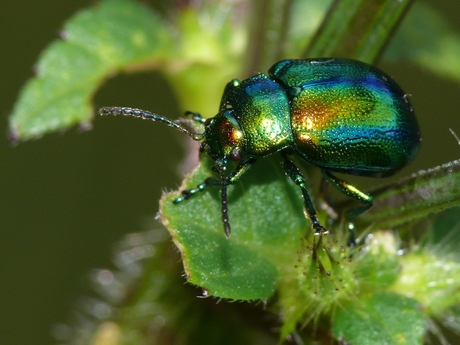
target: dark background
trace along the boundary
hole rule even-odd
[[[179,185],[182,175],[177,168],[183,154],[181,135],[163,126],[128,118],[95,118],[92,130],[84,132],[74,129],[58,134],[53,134],[12,147],[7,140],[7,118],[21,87],[32,74],[32,67],[43,48],[56,38],[63,22],[81,8],[90,5],[91,1],[12,1],[0,0],[1,93],[0,150],[0,344],[53,344],[51,333],[54,324],[67,321],[79,298],[89,290],[89,274],[93,268],[110,266],[113,244],[127,233],[145,230],[158,210],[158,202],[162,189],[174,189]],[[452,127],[460,136],[460,85],[440,78],[412,64],[391,64],[383,62],[379,66],[395,78],[408,93],[412,94],[411,100],[419,118],[423,136],[422,150],[415,162],[400,175],[435,166],[460,157],[460,147],[447,129]],[[182,112],[161,76],[152,73],[118,77],[108,82],[96,96],[95,105],[129,105],[151,110],[172,118],[179,116]],[[459,1],[430,1],[437,8],[458,27]],[[423,24],[420,29],[430,29]]]

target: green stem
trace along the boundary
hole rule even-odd
[[[331,6],[320,28],[303,55],[305,57],[335,57],[354,58],[365,62],[372,63],[377,59],[399,24],[404,15],[413,1],[409,0],[400,1],[396,0],[335,0]]]

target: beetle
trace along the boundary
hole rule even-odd
[[[180,121],[172,121],[157,114],[135,108],[123,107],[104,107],[99,110],[101,115],[128,115],[162,122],[186,134],[196,141],[201,141],[200,152],[206,152],[214,162],[213,170],[219,176],[209,177],[195,188],[184,191],[173,203],[179,203],[211,186],[220,188],[222,222],[225,234],[230,237],[231,229],[228,213],[227,186],[237,182],[258,160],[277,152],[281,154],[282,164],[287,175],[301,190],[305,211],[316,234],[324,234],[328,231],[320,224],[315,207],[308,193],[306,179],[289,156],[294,155],[319,168],[327,181],[343,193],[363,204],[347,213],[350,219],[372,207],[372,196],[361,191],[353,185],[337,177],[333,173],[341,173],[373,177],[384,177],[392,175],[412,161],[419,149],[421,140],[419,126],[407,96],[393,79],[375,67],[357,60],[333,58],[317,58],[300,60],[283,60],[276,63],[270,68],[267,75],[261,73],[244,80],[232,79],[225,88],[217,115],[207,119],[194,112],[185,112],[204,127],[204,133],[195,133],[182,126]],[[229,165],[232,161],[234,168],[230,170]],[[354,227],[350,221],[350,230]]]

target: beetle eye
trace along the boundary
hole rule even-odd
[[[240,161],[241,159],[241,153],[239,149],[237,148],[233,148],[230,154],[230,159],[234,161]]]
[[[207,118],[204,123],[205,127],[207,126],[211,123],[212,119],[213,118]]]

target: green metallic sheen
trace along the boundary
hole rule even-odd
[[[233,151],[241,154],[243,159],[258,159],[288,147],[292,144],[293,140],[290,122],[290,113],[289,100],[281,85],[273,81],[263,74],[259,74],[243,81],[235,79],[228,83],[224,91],[219,113],[206,124],[204,148],[211,156],[222,157],[228,157]]]
[[[228,213],[227,186],[235,183],[260,159],[277,152],[281,154],[281,162],[287,175],[300,189],[304,202],[304,207],[316,234],[323,234],[328,232],[319,222],[314,205],[309,195],[306,178],[288,156],[295,155],[320,168],[325,180],[347,195],[363,205],[347,212],[349,220],[372,206],[372,197],[349,183],[333,175],[332,172],[378,177],[389,176],[405,166],[414,158],[419,149],[421,139],[418,125],[407,96],[389,76],[374,67],[355,60],[325,58],[303,60],[283,60],[272,66],[268,75],[259,74],[242,81],[234,79],[226,85],[217,116],[205,120],[199,113],[187,112],[195,122],[204,125],[204,133],[193,133],[177,122],[143,110],[132,108],[109,107],[99,110],[102,115],[128,115],[162,122],[187,134],[193,139],[202,142],[200,151],[207,153],[214,161],[213,169],[220,177],[210,177],[192,189],[184,190],[174,203],[179,203],[211,186],[221,188],[221,212],[225,234],[229,236],[231,230]],[[354,225],[350,222],[350,245],[354,244]]]
[[[296,151],[302,158],[315,165],[330,170],[351,174],[380,177],[390,175],[405,166],[415,157],[420,145],[420,136],[417,122],[407,97],[401,89],[390,77],[374,67],[358,61],[343,59],[315,59],[313,60],[286,60],[276,63],[269,71],[270,77],[282,85],[290,96],[291,104],[291,122]]]

